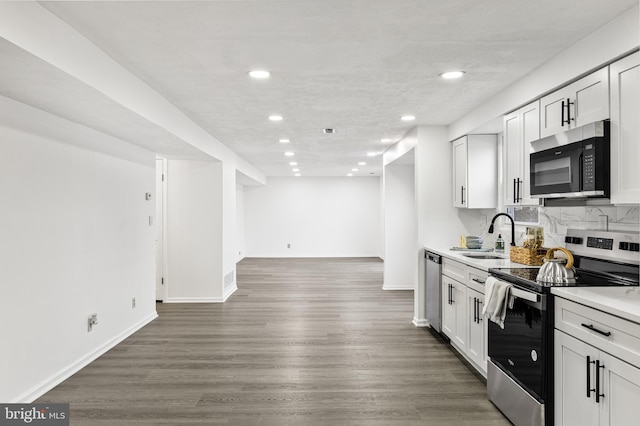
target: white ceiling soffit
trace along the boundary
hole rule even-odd
[[[165,156],[172,158],[211,160],[209,156],[112,100],[96,90],[8,42],[0,37],[0,94],[4,96],[38,108],[74,122],[79,123]]]
[[[264,1],[143,2],[46,2],[40,3],[171,102],[204,129],[270,177],[293,175],[283,151],[292,150],[303,176],[346,175],[360,160],[369,163],[358,171],[359,175],[380,174],[382,161],[365,157],[366,152],[382,152],[393,142],[381,143],[381,138],[396,141],[415,125],[447,125],[469,112],[564,49],[637,4],[637,0],[534,0],[448,0],[328,0]],[[185,144],[167,134],[157,139],[151,124],[103,98],[74,80],[3,44],[1,48],[3,65],[18,59],[15,70],[1,71],[1,94],[46,109],[64,117],[87,124],[134,143],[182,151]],[[250,80],[246,72],[257,67],[270,70],[273,77],[263,81]],[[464,79],[444,82],[438,74],[451,69],[466,70]],[[276,113],[284,116],[283,122],[271,123],[266,117]],[[398,120],[404,114],[413,114],[418,118],[409,124]],[[328,126],[338,131],[330,136],[321,132]],[[289,144],[278,144],[280,138],[291,139]]]

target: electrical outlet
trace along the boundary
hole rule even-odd
[[[132,298],[131,303],[132,306],[131,306],[133,310],[136,306],[136,298],[134,298],[136,297]]]
[[[98,324],[98,319],[97,314],[91,314],[88,319],[88,331],[92,331],[93,326]]]

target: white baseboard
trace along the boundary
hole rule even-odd
[[[412,321],[413,325],[417,327],[430,327],[430,323],[425,319],[418,319],[414,317]]]
[[[104,344],[83,357],[17,397],[9,403],[31,403],[64,381],[98,358],[159,316],[154,309],[153,313],[109,340]]]
[[[223,303],[225,299],[218,297],[174,297],[172,298],[168,298],[163,301],[163,303]]]
[[[397,286],[383,285],[382,289],[385,290],[409,290],[414,291],[416,287],[412,286]]]
[[[228,290],[223,297],[223,302],[225,302],[230,296],[236,292],[238,288],[234,283],[233,287],[229,288]]]
[[[237,291],[237,285],[232,286],[234,287],[230,287],[224,296],[220,298],[221,297],[176,297],[168,298],[163,301],[165,303],[224,303],[231,295]]]

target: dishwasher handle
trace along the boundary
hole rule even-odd
[[[425,254],[425,258],[429,261],[439,264],[441,264],[441,256],[437,254],[429,252],[426,252]]]

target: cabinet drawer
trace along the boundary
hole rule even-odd
[[[555,296],[555,328],[575,337],[636,366],[640,366],[640,325],[586,306]]]
[[[442,270],[442,274],[450,277],[454,279],[463,283],[466,283],[467,277],[466,272],[468,267],[464,264],[447,258],[443,258]]]
[[[467,278],[465,284],[470,288],[484,295],[484,288],[485,282],[489,275],[487,271],[485,271],[471,267],[467,267]]]

